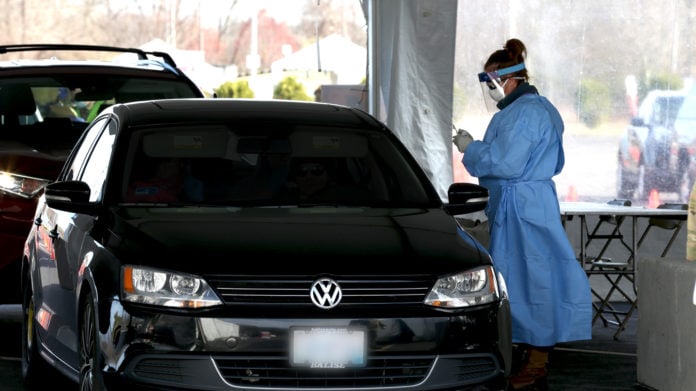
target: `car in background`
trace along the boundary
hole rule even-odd
[[[103,108],[116,103],[159,98],[181,98],[204,97],[200,89],[179,69],[167,53],[142,51],[138,49],[103,46],[48,44],[0,45],[0,246],[3,250],[0,254],[0,303],[20,303],[19,270],[23,244],[31,225],[37,200],[45,184],[56,178],[70,150],[87,125]]]
[[[50,365],[80,384],[80,389],[121,389],[262,390],[423,390],[505,389],[512,353],[510,309],[505,283],[486,249],[459,225],[457,218],[484,209],[488,199],[488,190],[472,183],[452,183],[445,204],[416,160],[390,129],[360,109],[325,103],[275,100],[211,99],[173,99],[117,104],[106,109],[87,128],[56,180],[44,187],[25,246],[23,276],[22,373],[27,382],[37,381]]]
[[[688,167],[683,190],[685,194],[682,202],[688,203],[689,196],[696,181],[696,83],[690,87],[682,105],[677,115],[674,126],[678,145],[683,146],[684,150],[688,151]]]
[[[687,202],[691,182],[687,174],[688,168],[694,155],[692,146],[680,136],[681,130],[675,123],[687,92],[683,90],[653,90],[648,93],[639,106],[638,113],[631,121],[619,143],[618,153],[617,198],[644,201],[648,200],[651,192],[666,193],[675,193],[681,202]]]

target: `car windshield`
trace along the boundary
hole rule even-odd
[[[129,204],[264,206],[284,206],[289,205],[312,206],[324,205],[339,206],[432,206],[434,190],[426,187],[423,173],[404,157],[404,152],[388,135],[369,133],[353,129],[314,127],[265,130],[259,131],[258,127],[238,128],[211,126],[204,128],[199,126],[146,130],[134,133],[132,148],[125,162],[122,190],[122,201]]]
[[[0,140],[8,140],[19,139],[26,142],[48,144],[58,148],[71,148],[86,126],[90,122],[105,108],[113,104],[141,100],[163,98],[183,98],[196,97],[194,91],[183,81],[152,75],[145,78],[128,75],[102,74],[95,78],[84,74],[57,75],[51,76],[13,78],[0,81]]]
[[[668,97],[658,97],[656,102],[655,109],[653,113],[654,117],[652,123],[661,125],[667,127],[672,127],[684,100],[684,96],[672,96]]]

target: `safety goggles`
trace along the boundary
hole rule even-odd
[[[494,81],[484,83],[488,86],[489,90],[493,90],[497,88],[496,82],[501,88],[505,88],[506,82],[512,79],[513,80],[523,80],[526,78],[522,77],[510,77],[502,80],[498,79]]]

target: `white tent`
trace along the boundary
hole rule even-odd
[[[453,120],[454,57],[456,30],[457,0],[364,0],[363,6],[368,22],[368,48],[369,56],[368,73],[369,103],[370,111],[394,130],[423,167],[443,199],[447,197],[447,189],[453,180],[451,139]]]

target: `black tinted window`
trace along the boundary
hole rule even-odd
[[[303,203],[361,205],[377,205],[389,203],[404,205],[422,205],[431,201],[419,175],[400,149],[385,135],[345,129],[312,128],[296,130],[276,130],[260,135],[258,131],[211,126],[206,128],[174,128],[145,130],[136,133],[126,165],[126,178],[122,185],[125,202],[198,202],[220,204],[258,204],[279,205]]]

